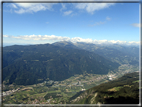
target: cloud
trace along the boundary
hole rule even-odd
[[[96,24],[88,25],[91,27],[101,25],[106,23],[106,21],[102,22],[102,21],[98,22],[94,23]]]
[[[10,5],[14,8],[16,8],[18,7],[14,4],[12,4]]]
[[[21,8],[21,9],[17,11],[15,9],[15,13],[22,14],[23,13],[30,12],[26,10],[25,10]]]
[[[20,14],[27,13],[31,13],[41,11],[48,10],[46,9],[51,10],[52,10],[52,6],[56,3],[15,3],[14,5],[14,2],[11,6],[14,8],[14,12]]]
[[[134,23],[130,25],[133,25],[131,26],[137,27],[141,27],[142,24],[138,23]]]
[[[91,27],[101,25],[105,24],[106,22],[111,20],[111,18],[107,16],[106,19],[106,21],[103,21],[102,23],[102,21],[94,23],[95,24],[90,24],[89,26]]]
[[[61,41],[70,41],[75,43],[78,42],[83,42],[97,44],[118,44],[133,45],[139,45],[140,42],[133,41],[125,42],[127,41],[113,40],[96,40],[96,39],[94,40],[89,38],[85,39],[84,39],[80,37],[76,37],[72,38],[59,36],[51,35],[34,35],[33,33],[33,35],[15,36],[4,35],[3,37],[6,38],[12,38],[20,40],[23,40],[30,41],[29,43],[32,41],[40,41],[42,43],[41,41],[43,41],[43,43],[47,41],[51,42],[52,40],[52,42]]]
[[[7,35],[3,35],[3,37],[10,37]]]
[[[61,11],[65,9],[66,9],[65,3],[64,5],[62,2],[61,6],[62,4],[62,8],[59,10]]]
[[[79,4],[75,4],[75,7],[78,9],[83,9],[87,11],[87,12],[92,14],[95,12],[93,11],[99,10],[110,7],[111,6],[115,4],[113,3],[77,3]]]
[[[93,41],[94,40],[87,38],[89,39],[85,39],[78,37],[73,37],[75,38],[71,38],[70,41],[73,42],[83,42],[92,43]]]
[[[59,41],[65,40],[69,40],[70,38],[69,37],[65,37],[52,35],[43,35],[45,36],[40,35],[36,35],[32,34],[34,35],[30,35],[18,36],[11,36],[5,35],[2,37],[7,37],[19,39],[28,40],[54,40],[52,41],[57,40],[61,40]]]
[[[33,6],[37,4],[33,3],[16,3],[19,7],[28,8]]]
[[[140,43],[141,42],[131,41],[129,42],[117,40],[108,40],[110,41],[106,40],[94,40],[87,38],[89,39],[83,39],[79,37],[74,37],[76,38],[71,38],[70,41],[73,42],[83,42],[97,44],[115,44],[128,45],[139,45]]]
[[[64,11],[64,15],[68,15],[72,13],[72,11],[70,10],[65,12]]]
[[[106,20],[110,21],[111,19],[111,18],[107,16],[106,19]]]
[[[45,10],[49,9],[48,10],[52,9],[52,6],[58,3],[12,3],[12,6],[15,10],[14,11],[19,14],[26,13],[31,13]],[[104,9],[109,7],[115,4],[116,3],[74,3],[72,4],[75,8],[85,10],[89,13],[93,14],[95,12],[93,11]],[[61,3],[62,7],[60,10],[61,11],[68,8],[66,6],[64,3]],[[71,14],[69,13],[63,13],[66,14]],[[14,0],[15,2],[17,1],[15,0]]]

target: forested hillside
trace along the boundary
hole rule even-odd
[[[107,74],[109,71],[116,70],[120,64],[112,62],[97,54],[81,49],[77,48],[74,46],[70,46],[70,48],[69,48],[65,46],[57,46],[50,44],[44,44],[42,45],[33,45],[23,46],[17,45],[4,47],[3,50],[3,80],[7,82],[4,83],[10,84],[15,83],[20,85],[24,85],[33,84],[45,81],[46,80],[58,80],[58,81],[66,79],[76,74],[82,74],[86,72],[88,73],[97,74]]]

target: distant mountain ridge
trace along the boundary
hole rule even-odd
[[[56,42],[51,45],[53,45],[62,47],[71,48],[78,48],[74,45],[75,44],[69,41],[59,41],[61,42]]]
[[[66,79],[76,74],[81,74],[86,72],[90,73],[99,74],[106,74],[110,71],[117,69],[119,65],[118,63],[112,62],[99,55],[77,47],[72,43],[66,42],[60,42],[52,44],[32,45],[23,46],[17,45],[4,47],[3,50],[3,81],[6,81],[7,84],[16,83],[14,84],[25,85],[35,84],[41,82],[42,82],[49,79],[52,80],[56,80],[58,81]]]
[[[111,45],[103,45],[87,43],[82,42],[78,42],[74,44],[76,45],[74,46],[76,46],[82,49],[92,52],[96,53],[112,61],[112,62],[116,62],[120,64],[124,64],[128,63],[126,64],[137,65],[138,67],[139,61],[139,48],[135,46],[127,46],[115,44]]]

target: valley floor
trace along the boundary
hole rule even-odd
[[[102,75],[90,74],[87,73],[82,75],[77,75],[77,74],[63,81],[52,81],[54,80],[45,81],[42,83],[31,85],[26,86],[18,85],[10,84],[12,85],[3,85],[3,104],[22,104],[20,103],[27,104],[65,104],[69,102],[70,102],[71,99],[70,98],[74,96],[76,94],[80,92],[80,93],[88,89],[98,85],[102,83],[107,82],[120,77],[127,73],[138,71],[138,67],[137,67],[130,65],[125,64],[120,66],[117,72],[111,72],[106,75]]]

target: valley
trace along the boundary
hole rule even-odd
[[[141,0],[123,0],[98,0],[46,0],[42,1],[38,0],[27,1],[23,0],[1,0],[1,48],[0,55],[1,62],[0,95],[0,107],[10,106],[13,107],[23,107],[27,106],[40,107],[45,106],[52,107],[56,106],[69,107],[75,106],[86,107],[92,106],[93,107],[119,106],[118,104],[126,106],[130,104],[140,105],[142,87],[141,86],[141,68],[142,64],[141,59],[142,54],[141,49],[142,42],[141,41],[141,27],[142,22],[141,18],[142,4]]]
[[[84,103],[84,101],[74,100],[79,96],[91,89],[95,87],[100,87],[100,85],[105,88],[102,84],[108,84],[111,86],[110,82],[117,81],[121,77],[122,77],[126,74],[139,71],[139,55],[138,57],[139,48],[131,46],[113,45],[108,46],[92,44],[82,43],[75,43],[64,41],[60,41],[62,42],[58,42],[51,44],[47,44],[29,45],[25,46],[19,45],[8,46],[3,48],[3,80],[2,78],[3,84],[3,89],[2,98],[3,104],[57,104],[90,103],[97,103],[99,102],[94,102],[94,98],[98,97],[98,94],[91,93],[92,99],[88,96]],[[112,91],[119,91],[123,86],[113,86],[106,90]],[[132,82],[138,86],[138,77]],[[101,94],[103,99],[107,97],[102,95],[105,94]],[[133,94],[137,96],[137,91]],[[129,84],[124,84],[125,86],[129,86]],[[126,79],[129,79],[129,75]],[[109,93],[108,91],[104,93]],[[121,91],[119,94],[121,95]]]
[[[73,96],[77,94],[77,93],[80,94],[86,90],[87,90],[102,83],[105,83],[109,81],[114,80],[124,75],[124,74],[136,71],[138,71],[138,67],[126,64],[119,66],[118,72],[110,72],[106,75],[88,74],[87,72],[81,75],[79,75],[77,74],[69,78],[62,81],[55,81],[51,80],[45,81],[41,83],[30,85],[25,85],[27,86],[21,85],[12,84],[10,85],[3,85],[3,90],[4,88],[3,95],[3,103],[6,104],[22,104],[20,103],[27,104],[64,104],[69,103]],[[110,79],[110,75],[112,75],[112,79]]]

